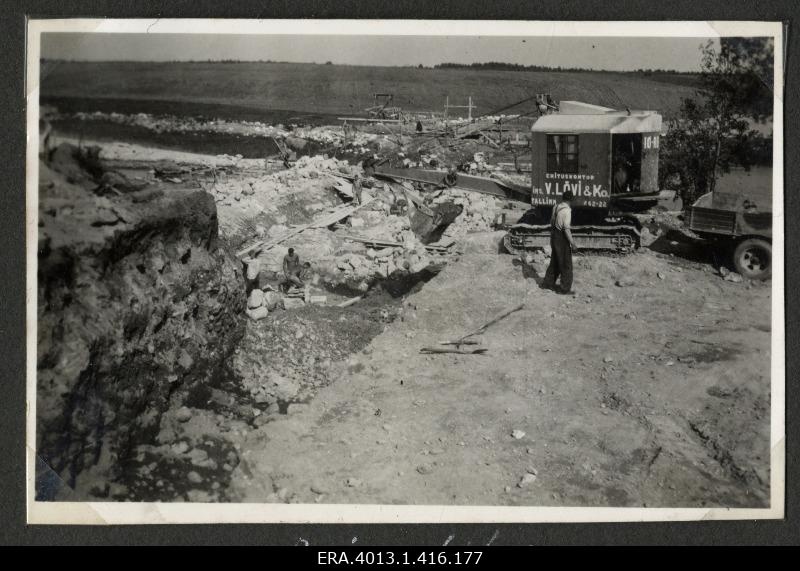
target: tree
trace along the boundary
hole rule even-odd
[[[679,116],[669,122],[669,133],[662,150],[661,183],[672,177],[679,179],[683,203],[691,203],[700,195],[713,191],[718,177],[736,164],[749,168],[756,149],[764,147],[763,138],[758,132],[750,128],[751,121],[768,119],[772,113],[772,41],[767,38],[724,38],[717,49],[711,40],[702,47],[702,62],[698,88],[694,97],[682,100]]]

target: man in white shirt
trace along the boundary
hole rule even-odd
[[[541,286],[544,289],[552,289],[561,294],[573,294],[571,290],[573,277],[572,270],[572,251],[577,249],[571,233],[571,203],[574,197],[572,192],[568,190],[562,194],[562,201],[554,207],[551,217],[551,258]],[[557,288],[555,282],[560,276],[562,284]]]

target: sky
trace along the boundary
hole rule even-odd
[[[380,66],[434,65],[446,62],[469,63],[494,61],[554,67],[575,67],[617,71],[644,69],[661,69],[681,71],[697,71],[700,67],[700,45],[706,41],[702,38],[571,37],[423,36],[262,35],[198,34],[44,33],[42,37],[42,58],[93,61],[262,60]]]

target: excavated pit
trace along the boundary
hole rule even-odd
[[[258,427],[280,415],[290,414],[292,405],[307,404],[318,389],[335,381],[340,372],[340,365],[369,346],[370,342],[402,315],[403,306],[408,296],[419,291],[440,272],[441,266],[394,278],[374,279],[365,293],[345,285],[331,286],[328,291],[341,297],[357,296],[360,300],[347,307],[309,305],[291,310],[275,310],[264,320],[248,323],[247,331],[233,358],[233,373],[237,378],[236,386],[245,387],[245,394],[240,396],[241,402],[258,411],[248,422]]]
[[[204,383],[192,386],[179,408],[175,408],[155,439],[138,442],[123,462],[117,479],[97,483],[89,492],[92,498],[132,501],[231,501],[226,490],[236,469],[246,470],[246,464],[239,467],[242,451],[237,442],[250,433],[269,438],[269,429],[257,430],[282,417],[301,411],[316,395],[317,390],[336,381],[343,374],[357,373],[361,367],[349,360],[367,350],[372,340],[402,315],[403,306],[408,296],[418,291],[439,272],[427,270],[404,278],[376,281],[358,304],[345,308],[310,306],[288,311],[278,311],[267,320],[248,323],[246,331],[227,363]],[[257,390],[276,378],[279,390],[267,396]],[[190,420],[175,420],[173,416],[183,410],[192,411]]]

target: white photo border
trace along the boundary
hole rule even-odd
[[[27,23],[26,75],[27,129],[26,178],[26,476],[27,524],[82,524],[86,525],[192,523],[494,523],[625,522],[779,519],[784,517],[785,489],[785,392],[784,203],[783,105],[784,89],[784,28],[781,22],[735,21],[573,21],[342,20],[132,19],[74,19],[29,19]],[[752,36],[774,37],[773,186],[773,242],[770,417],[770,507],[757,509],[739,508],[643,508],[491,506],[419,506],[352,504],[120,503],[116,502],[41,502],[35,500],[36,387],[38,194],[38,135],[41,34],[54,32],[172,34],[215,34],[451,36],[699,37]]]

